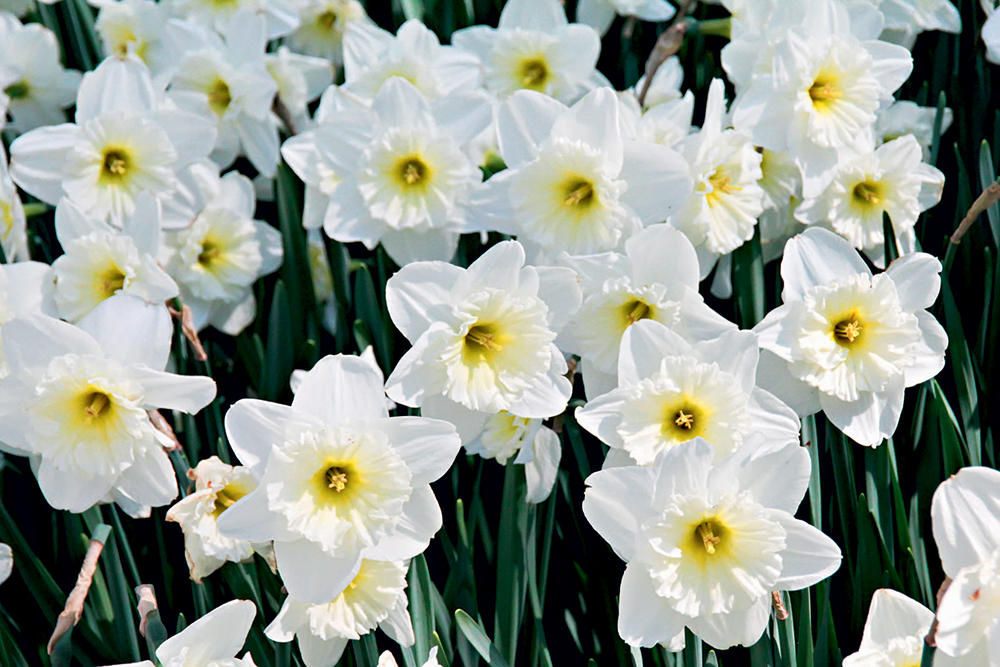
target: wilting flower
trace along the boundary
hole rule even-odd
[[[225,537],[220,533],[216,524],[218,518],[233,504],[256,488],[257,482],[245,467],[225,464],[216,455],[199,462],[187,475],[195,482],[195,490],[171,507],[166,516],[166,520],[177,522],[184,533],[185,553],[191,577],[196,583],[221,567],[226,561],[239,562],[249,560],[255,552],[261,554],[266,560],[273,561],[273,551],[270,544],[254,544]]]
[[[502,99],[521,89],[539,92],[568,104],[574,102],[589,90],[608,83],[595,69],[600,49],[600,37],[592,27],[577,23],[569,24],[564,9],[557,0],[512,0],[503,7],[497,29],[481,24],[457,31],[452,36],[452,42],[457,47],[475,54],[482,61],[485,87]]]
[[[288,597],[274,620],[265,631],[269,638],[277,642],[289,642],[296,637],[305,667],[328,667],[337,663],[349,641],[358,639],[379,627],[402,646],[411,646],[414,642],[413,630],[407,606],[406,585],[407,561],[384,561],[363,559],[354,577],[342,592],[331,601],[320,604],[311,604]]]
[[[952,580],[940,602],[937,614],[938,625],[936,637],[938,652],[961,659],[961,664],[1000,665],[1000,472],[984,467],[964,468],[940,485],[933,495],[931,508],[933,533],[945,572]]]
[[[576,16],[578,21],[591,26],[602,35],[608,31],[616,15],[633,16],[641,20],[657,22],[669,20],[677,11],[665,0],[582,0],[578,3]]]
[[[392,321],[412,344],[387,381],[386,392],[395,402],[418,407],[439,395],[470,410],[492,414],[502,410],[527,418],[546,418],[561,413],[567,405],[571,390],[564,358],[553,342],[557,333],[580,303],[580,291],[574,271],[564,268],[536,268],[524,266],[524,249],[515,240],[495,245],[465,269],[441,262],[419,262],[406,266],[388,281],[386,299]]]
[[[162,107],[147,68],[137,59],[111,57],[83,78],[77,99],[76,124],[64,124],[38,129],[20,136],[11,146],[11,176],[18,185],[43,201],[55,205],[64,197],[70,199],[86,214],[119,229],[134,210],[138,196],[145,190],[158,198],[170,195],[177,186],[177,171],[208,155],[215,136],[214,128],[194,115],[174,109]]]
[[[204,184],[208,195],[214,195],[186,229],[164,233],[161,258],[168,271],[179,284],[182,301],[191,308],[194,324],[199,329],[211,325],[227,334],[238,335],[256,316],[256,301],[251,287],[257,279],[278,269],[282,263],[283,252],[280,232],[269,224],[253,219],[256,202],[252,182],[234,171],[224,177]]]
[[[898,592],[887,589],[878,589],[872,599],[861,642],[858,652],[844,658],[843,667],[912,667],[921,663],[924,641],[934,619],[934,613],[918,602]],[[981,665],[987,663],[974,659],[980,656],[969,656],[968,662],[962,663],[939,651],[934,657],[934,664],[943,667],[957,667],[962,664]]]
[[[889,215],[902,255],[914,252],[916,242],[914,227],[920,213],[938,204],[944,184],[944,174],[934,167],[923,162],[920,146],[912,135],[907,135],[881,145],[873,151],[850,157],[843,157],[827,187],[812,197],[807,197],[796,210],[795,217],[804,224],[820,224],[840,234],[854,247],[865,252],[876,264],[884,266],[883,215]]]
[[[844,239],[824,229],[810,228],[787,243],[781,267],[784,304],[768,314],[754,330],[759,335],[761,347],[773,354],[762,353],[757,382],[804,416],[823,410],[829,420],[847,435],[863,445],[876,446],[896,431],[905,388],[934,377],[943,367],[947,337],[942,327],[925,309],[934,304],[940,285],[940,261],[922,252],[897,258],[883,273],[873,276],[859,255]]]
[[[520,240],[531,242],[552,253],[586,254],[613,250],[644,225],[665,220],[685,200],[692,187],[688,166],[681,156],[663,145],[622,140],[618,102],[612,90],[600,87],[569,108],[537,92],[519,91],[499,108],[498,132],[501,155],[509,169],[490,178],[476,203],[487,228],[517,234]]]
[[[805,449],[795,444],[769,445],[759,436],[747,440],[734,454],[716,463],[716,450],[701,438],[666,450],[654,467],[621,467],[591,474],[582,508],[587,519],[627,564],[621,586],[618,632],[632,647],[662,644],[674,652],[684,647],[684,627],[718,649],[755,643],[766,628],[771,609],[771,591],[804,589],[831,575],[840,566],[841,552],[832,540],[812,526],[793,517],[808,485],[811,461]]]
[[[450,259],[457,245],[459,231],[466,230],[466,206],[471,190],[480,183],[481,175],[460,148],[491,121],[490,106],[479,97],[452,97],[443,105],[431,105],[412,84],[396,76],[383,85],[368,111],[353,104],[342,111],[325,112],[316,130],[288,140],[282,150],[288,163],[328,200],[322,224],[328,236],[341,242],[362,241],[370,248],[380,243],[398,264],[419,260]]]
[[[711,340],[736,327],[706,305],[698,293],[699,267],[695,250],[685,235],[669,225],[657,224],[644,229],[627,240],[624,245],[625,255],[613,252],[586,256],[561,256],[556,261],[577,271],[583,292],[583,303],[560,334],[557,342],[561,349],[579,355],[581,360],[578,370],[583,376],[587,397],[592,398],[618,387],[617,374],[622,336],[631,325],[643,319],[655,320],[690,340]],[[671,261],[662,261],[668,255]]]
[[[81,513],[99,501],[116,502],[132,516],[147,515],[150,507],[168,504],[178,493],[173,469],[160,441],[162,437],[151,424],[147,410],[166,408],[194,414],[215,398],[215,384],[210,378],[181,376],[163,372],[169,353],[173,325],[164,305],[154,306],[130,295],[118,295],[103,302],[79,323],[79,327],[45,316],[17,318],[2,325],[3,347],[11,375],[0,382],[0,450],[39,459],[37,474],[42,493],[52,507]]]
[[[717,458],[721,459],[735,452],[753,432],[768,433],[769,443],[798,443],[799,421],[794,412],[770,394],[754,385],[759,350],[755,336],[750,332],[731,330],[711,341],[690,344],[655,320],[643,320],[629,327],[622,339],[617,390],[593,398],[575,413],[580,424],[612,448],[607,465],[652,465],[662,452],[699,436],[714,444]]]
[[[157,263],[160,237],[160,209],[158,201],[144,192],[137,198],[135,211],[125,222],[120,233],[101,221],[87,216],[71,200],[63,200],[56,212],[56,235],[65,253],[53,262],[49,292],[58,315],[67,321],[78,322],[107,298],[120,293],[137,296],[151,303],[161,303],[178,295],[178,286]]]
[[[22,24],[13,16],[0,10],[0,129],[4,129],[7,113],[13,118],[8,129],[20,133],[48,125],[56,125],[65,121],[65,108],[72,106],[82,75],[77,71],[64,69],[59,60],[60,48],[55,36],[50,30],[39,23]]]
[[[164,641],[154,652],[159,665],[213,665],[229,667],[256,667],[249,651],[241,660],[234,657],[243,647],[257,611],[254,603],[247,600],[233,600],[214,609],[193,622],[180,632]],[[114,667],[153,667],[154,663],[148,660],[128,665],[119,665]]]
[[[292,598],[314,604],[326,604],[345,591],[360,569],[362,560],[393,561],[406,560],[422,552],[441,525],[441,513],[429,484],[447,471],[461,446],[452,424],[418,417],[388,418],[380,374],[364,359],[339,355],[325,357],[303,378],[290,407],[253,399],[240,400],[228,411],[225,421],[230,444],[258,482],[258,488],[235,503],[217,519],[220,532],[228,537],[254,542],[273,541],[278,570]]]

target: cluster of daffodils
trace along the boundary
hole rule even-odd
[[[259,554],[282,580],[287,595],[264,631],[273,642],[296,642],[306,667],[330,667],[351,641],[378,629],[404,647],[415,643],[406,590],[408,568],[443,524],[431,483],[446,475],[460,451],[524,468],[525,502],[540,503],[551,495],[563,457],[558,431],[573,399],[575,421],[609,448],[602,470],[588,478],[583,514],[627,565],[621,588],[618,632],[631,645],[683,649],[686,629],[718,648],[755,644],[767,627],[774,595],[811,586],[837,570],[842,554],[832,539],[794,516],[811,478],[810,456],[800,444],[800,418],[820,412],[853,441],[874,448],[897,430],[905,389],[934,377],[943,368],[947,335],[928,310],[939,294],[941,264],[917,249],[915,223],[940,198],[945,176],[927,162],[935,121],[946,128],[951,116],[893,98],[913,69],[909,49],[919,31],[961,29],[955,8],[945,0],[721,0],[733,17],[721,60],[727,79],[710,81],[700,127],[693,124],[696,99],[674,57],[627,90],[617,92],[597,69],[602,37],[619,14],[628,21],[669,21],[676,9],[664,0],[579,0],[572,24],[559,0],[509,0],[496,25],[458,29],[447,45],[416,19],[390,33],[373,24],[357,0],[98,0],[96,26],[107,58],[86,74],[62,67],[52,32],[0,10],[0,249],[0,452],[29,457],[41,491],[52,508],[76,512],[113,502],[135,518],[172,504],[165,518],[179,524],[193,581]],[[213,457],[197,463],[180,486],[168,453],[177,447],[159,411],[196,413],[216,398],[212,379],[168,373],[174,313],[190,336],[211,326],[220,336],[238,336],[257,318],[260,279],[280,269],[290,231],[256,218],[258,200],[272,200],[283,164],[304,184],[301,221],[317,298],[336,307],[324,239],[383,251],[400,268],[387,282],[383,303],[409,347],[385,377],[372,356],[329,355],[296,377],[290,406],[244,397],[225,412],[225,434],[239,465]],[[951,584],[937,613],[937,646],[946,657],[986,654],[1000,662],[998,484],[989,471],[967,471],[943,485],[934,499],[934,529]],[[723,299],[732,294],[732,253],[754,239],[780,267],[783,303],[751,330],[741,330],[709,307],[699,292],[703,280]],[[237,600],[221,606],[158,648],[159,664],[254,664],[236,657],[256,612],[251,603]],[[906,623],[873,620],[859,655],[914,655],[911,635],[934,615],[890,593],[878,594],[871,618],[903,613]],[[48,263],[33,261],[27,219],[50,209],[61,253]],[[482,240],[462,247],[468,266],[452,263],[465,233]],[[0,545],[0,581],[10,572],[10,553]],[[3,3],[23,16],[31,3]]]

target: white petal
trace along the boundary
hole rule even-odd
[[[906,386],[910,387],[921,383],[935,376],[943,369],[945,360],[945,353],[948,343],[948,337],[946,332],[939,322],[928,312],[921,310],[915,313],[921,335],[921,341],[912,348],[910,354],[910,364],[903,368]]]
[[[413,487],[429,484],[438,479],[449,470],[456,457],[461,446],[461,442],[454,425],[445,421],[420,417],[394,417],[367,423],[368,428],[384,432],[395,452],[403,458],[411,475],[411,483]]]
[[[820,412],[823,408],[820,402],[820,395],[818,389],[794,377],[788,369],[788,362],[767,349],[761,351],[757,369],[757,386],[772,394],[802,417]]]
[[[562,448],[558,435],[549,428],[543,426],[536,435],[533,444],[533,457],[531,461],[524,464],[527,490],[526,499],[528,503],[537,504],[547,499],[551,493],[555,483],[561,458]]]
[[[669,448],[663,452],[653,466],[657,473],[657,479],[651,504],[655,510],[666,508],[674,494],[706,495],[708,484],[708,475],[715,457],[715,448],[702,438],[697,437],[692,440]]]
[[[1000,472],[982,467],[964,468],[940,485],[933,495],[931,511],[933,534],[941,557],[943,569],[948,576],[955,578],[962,568],[978,564],[1000,546]]]
[[[902,310],[908,312],[929,308],[933,305],[937,298],[941,286],[940,274],[942,266],[939,260],[927,253],[912,253],[901,257],[890,263],[886,270],[886,274],[893,279]]]
[[[525,252],[521,244],[516,241],[504,241],[493,246],[468,267],[467,273],[460,279],[457,288],[464,290],[479,290],[486,286],[494,289],[514,292],[518,290],[521,270],[525,262]]]
[[[641,565],[629,564],[626,568],[621,585],[619,604],[618,632],[625,642],[633,646],[651,647],[659,643],[667,643],[679,633],[683,634],[686,618],[673,610],[668,600],[655,594],[656,585]]]
[[[808,487],[811,470],[811,459],[806,449],[796,443],[775,445],[772,440],[754,434],[730,456],[713,468],[713,481],[722,475],[735,477],[739,490],[752,492],[755,501],[765,507],[777,509],[794,515],[800,504]]]
[[[307,667],[329,667],[337,663],[345,650],[349,640],[345,638],[337,637],[326,640],[309,632],[304,632],[297,635],[299,648],[303,661]]]
[[[7,321],[2,327],[3,350],[6,360],[12,371],[21,368],[26,369],[47,367],[50,361],[56,356],[71,353],[104,356],[100,347],[87,333],[72,325],[50,317],[38,315]]]
[[[231,446],[242,464],[250,468],[250,472],[259,480],[262,475],[273,445],[280,447],[286,442],[296,440],[302,433],[321,430],[322,424],[313,418],[288,406],[256,399],[241,399],[228,410],[224,418],[227,437]]]
[[[691,243],[684,234],[672,226],[656,224],[646,228],[628,239],[625,244],[625,250],[633,266],[633,278],[636,284],[645,286],[658,283],[672,288],[677,285],[685,285],[697,291],[699,282],[699,266],[697,256]],[[663,261],[669,255],[669,261]]]
[[[626,141],[624,145],[624,161],[619,177],[628,183],[628,190],[621,196],[622,201],[633,209],[645,225],[662,222],[682,205],[692,192],[693,180],[688,164],[680,154],[668,147],[644,142]]]
[[[256,615],[256,607],[252,602],[245,600],[233,600],[218,607],[186,627],[183,631],[164,641],[156,651],[156,655],[162,664],[167,664],[173,658],[181,656],[183,650],[187,649],[184,659],[192,664],[206,664],[213,660],[223,660],[234,657],[242,648],[252,623]]]
[[[433,322],[450,319],[452,308],[450,292],[463,273],[462,268],[443,262],[418,262],[403,267],[386,282],[386,305],[393,323],[411,343],[417,340],[430,326]]]
[[[382,539],[378,543],[364,551],[364,557],[368,559],[394,561],[410,559],[423,552],[429,544],[430,540],[442,526],[442,517],[439,505],[431,488],[425,485],[414,489],[409,499],[403,506],[400,520],[392,534]]]
[[[617,173],[622,169],[623,149],[619,123],[619,106],[615,92],[609,88],[600,87],[591,91],[557,119],[552,128],[551,135],[573,141],[582,141],[600,151],[603,167],[613,173]]]
[[[755,387],[751,393],[749,407],[749,411],[751,418],[752,430],[769,434],[769,440],[773,443],[798,443],[801,424],[799,419],[795,412],[776,397],[762,389]]]
[[[580,306],[583,296],[576,272],[568,268],[540,266],[535,268],[539,281],[539,286],[537,296],[545,302],[548,307],[547,323],[551,330],[557,332],[561,330]]]
[[[216,395],[216,385],[212,378],[201,376],[186,376],[140,368],[135,368],[130,371],[132,377],[141,383],[144,393],[143,406],[150,410],[162,408],[194,414],[212,402]]]
[[[125,496],[139,504],[154,507],[166,506],[178,496],[178,488],[175,473],[170,461],[163,449],[151,449],[137,457],[133,463],[119,478],[116,483],[117,490]]]
[[[362,420],[369,421],[389,417],[385,405],[385,394],[380,373],[374,370],[369,362],[358,357],[342,355],[328,355],[322,359],[305,375],[292,403],[292,407],[318,419],[325,425],[329,426],[341,424],[351,420]]]
[[[857,252],[848,242],[838,235],[825,229],[813,227],[791,239],[786,244],[781,267],[781,274],[784,284],[782,297],[785,302],[800,299],[813,287],[819,285],[830,285],[840,282],[846,277],[857,274],[872,275]]]
[[[125,365],[143,365],[157,371],[165,368],[169,355],[173,330],[171,318],[165,306],[151,304],[138,297],[125,294],[117,294],[102,302],[79,323],[79,328],[93,337],[101,347],[107,357],[114,359]]]
[[[274,542],[274,549],[279,573],[290,595],[296,599],[315,604],[325,604],[335,599],[351,582],[357,574],[361,565],[361,555],[346,553],[339,557],[334,557],[323,550],[319,544],[303,539],[290,542]]]
[[[728,613],[708,614],[689,619],[688,625],[699,638],[716,648],[723,649],[738,645],[751,646],[759,640],[767,625],[771,609],[771,602],[768,596],[756,601],[748,610]]]
[[[641,525],[655,514],[646,502],[633,502],[633,498],[652,498],[657,473],[651,468],[634,466],[600,471],[591,474],[586,481],[587,487],[583,502],[583,511],[588,521],[622,559],[628,562],[634,557],[637,537]]]
[[[680,356],[690,354],[691,346],[679,336],[660,323],[649,319],[637,321],[627,328],[622,338],[619,358],[618,375],[620,386],[630,386],[659,372],[663,356]]]
[[[411,618],[407,608],[407,598],[405,593],[401,593],[395,605],[390,611],[388,617],[379,623],[379,628],[394,641],[403,646],[412,646],[415,641]],[[436,647],[432,647],[430,652],[431,656],[436,655]],[[424,667],[431,665],[430,660]]]
[[[65,510],[76,513],[84,512],[105,497],[116,481],[117,475],[87,477],[77,470],[69,472],[57,470],[49,460],[43,458],[37,472],[39,486],[46,500],[53,508]]]
[[[221,534],[232,539],[250,542],[290,541],[297,539],[301,536],[288,530],[286,517],[269,510],[266,489],[259,488],[245,496],[224,511],[218,518],[216,524]]]
[[[579,424],[589,432],[613,449],[624,448],[624,442],[617,429],[621,423],[623,407],[631,392],[627,387],[591,398],[586,405],[579,408],[575,411],[575,416]]]
[[[62,182],[67,158],[77,141],[79,130],[74,124],[63,124],[38,129],[23,135],[14,141],[10,147],[11,164],[10,169],[10,176],[22,189],[49,204],[56,205],[63,196]]]
[[[799,590],[812,585],[830,576],[839,569],[842,557],[840,549],[834,541],[816,528],[783,512],[773,512],[769,518],[779,523],[786,532],[786,548],[781,551],[781,575],[773,587],[778,590]]]
[[[888,589],[877,589],[873,595],[861,643],[861,649],[878,647],[887,648],[891,640],[926,635],[935,615],[920,603],[899,592]]]
[[[567,111],[566,107],[549,96],[533,91],[521,90],[515,92],[499,109],[497,121],[497,130],[500,153],[508,167],[512,169],[520,167],[535,159],[537,155],[538,145],[548,138],[554,124],[559,116]]]
[[[589,25],[602,35],[606,33],[610,27],[616,16],[615,8],[606,0],[580,0],[577,7],[576,20],[581,23]]]

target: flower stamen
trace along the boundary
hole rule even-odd
[[[650,310],[649,305],[642,301],[636,301],[633,307],[626,318],[633,324],[640,320],[645,319],[649,316]]]
[[[549,72],[545,61],[540,58],[533,58],[522,62],[520,69],[520,77],[522,85],[526,88],[534,90],[540,90],[549,78]]]
[[[686,414],[682,409],[678,411],[674,423],[678,426],[689,430],[693,428],[694,424],[694,414]]]
[[[496,341],[496,334],[484,330],[478,327],[472,327],[466,336],[466,341],[491,351],[499,351],[503,349],[502,345]]]
[[[343,492],[347,487],[349,479],[345,469],[334,466],[327,469],[325,473],[325,479],[328,488],[334,490],[338,493]]]
[[[705,552],[710,555],[714,555],[716,551],[716,546],[723,541],[721,537],[715,534],[715,527],[711,521],[705,521],[698,525],[696,529],[697,537],[701,539]]]
[[[29,83],[25,80],[21,80],[7,86],[4,90],[4,93],[13,100],[17,100],[26,98],[30,95],[31,87]]]
[[[860,323],[857,318],[849,318],[837,323],[834,329],[834,336],[837,342],[842,345],[851,345],[858,339],[861,334],[862,330]]]
[[[593,202],[595,195],[593,184],[586,180],[580,179],[576,179],[569,182],[566,188],[566,194],[563,201],[564,205],[572,207],[584,207],[588,206]]]
[[[84,414],[84,420],[85,424],[89,425],[96,419],[102,416],[110,404],[110,400],[108,396],[102,392],[92,392],[85,401],[86,404],[83,410]]]

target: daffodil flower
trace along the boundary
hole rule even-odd
[[[768,445],[760,435],[750,438],[731,455],[719,461],[714,447],[700,438],[667,450],[653,467],[622,467],[597,472],[588,477],[583,509],[589,522],[627,564],[621,585],[618,631],[627,644],[646,647],[662,644],[673,652],[684,647],[684,627],[717,649],[754,644],[766,628],[771,610],[771,591],[804,589],[830,576],[840,567],[841,553],[835,542],[818,530],[793,516],[807,488],[810,472],[809,454],[797,444]]]

